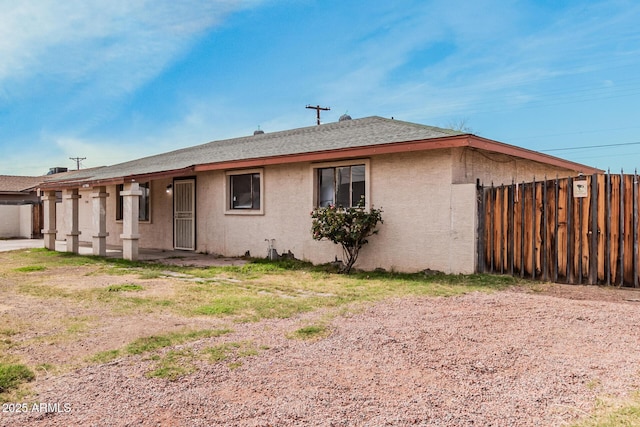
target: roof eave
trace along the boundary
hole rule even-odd
[[[367,146],[350,147],[328,150],[256,158],[204,163],[177,169],[102,179],[92,179],[61,181],[43,183],[40,188],[44,190],[110,185],[139,181],[163,178],[187,176],[199,172],[218,170],[249,168],[280,164],[307,162],[311,163],[379,155],[407,152],[424,151],[462,147],[468,147],[508,155],[586,174],[602,173],[602,170],[541,153],[469,134],[456,135],[409,141],[394,142],[383,144]]]
[[[597,168],[556,157],[535,151],[472,135],[468,135],[470,147],[487,151],[492,151],[506,155],[518,157],[529,160],[562,168],[574,170],[582,174],[604,173],[605,171]]]

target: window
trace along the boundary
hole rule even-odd
[[[250,170],[239,172],[227,172],[227,212],[261,214],[262,210],[262,170]]]
[[[350,207],[357,206],[361,198],[366,196],[365,164],[351,165],[321,168],[317,168],[317,206],[322,207],[326,207],[330,205],[335,205],[343,207]]]
[[[146,183],[139,183],[139,189],[142,193],[138,200],[139,202],[139,221],[150,221],[150,183],[146,182]],[[120,193],[124,191],[124,187],[123,183],[116,186],[116,220],[123,220],[123,197]]]

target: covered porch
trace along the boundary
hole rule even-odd
[[[78,187],[62,189],[62,203],[64,211],[62,235],[66,237],[59,246],[56,240],[57,195],[55,190],[45,189],[41,197],[43,203],[44,215],[43,227],[44,247],[51,250],[56,250],[80,254],[80,212],[79,201],[81,197]],[[139,199],[142,194],[138,182],[124,183],[123,190],[119,194],[122,198],[122,232],[119,237],[122,241],[121,253],[123,259],[134,260],[139,260]],[[92,255],[107,256],[107,238],[109,234],[107,230],[107,199],[110,195],[106,190],[107,186],[93,186],[90,194],[91,200],[92,241],[91,248]],[[83,189],[90,188],[85,183]]]

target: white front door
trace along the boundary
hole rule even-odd
[[[182,250],[195,250],[195,180],[190,179],[188,180],[175,180],[173,186],[174,190],[174,248]]]

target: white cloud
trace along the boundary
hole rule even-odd
[[[103,83],[115,94],[131,91],[159,72],[168,62],[188,46],[189,42],[201,32],[217,24],[229,13],[254,5],[257,1],[207,0],[75,0],[55,1],[27,0],[15,1],[9,0],[0,4],[0,84],[7,81],[23,81],[37,75],[59,76],[77,81],[104,79]]]
[[[636,62],[638,57],[629,54],[635,50],[638,54],[635,17],[640,11],[640,6],[629,1],[595,3],[589,6],[579,5],[573,8],[536,9],[537,5],[526,7],[513,2],[465,3],[464,7],[447,2],[430,2],[421,10],[414,10],[391,30],[382,34],[360,50],[358,65],[350,74],[324,87],[336,100],[367,99],[367,110],[411,120],[419,120],[474,114],[479,112],[512,109],[534,102],[560,102],[567,93],[554,94],[546,89],[555,83],[563,85],[566,91],[587,92],[591,90],[587,83],[581,84],[577,77]],[[455,47],[445,59],[423,67],[422,74],[407,80],[394,81],[389,78],[397,70],[409,64],[420,50],[440,41],[446,41]],[[521,25],[535,19],[535,25]]]

